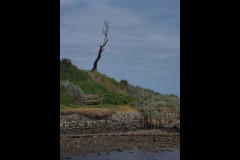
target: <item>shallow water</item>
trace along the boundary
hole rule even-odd
[[[179,148],[177,149],[173,149],[170,151],[164,151],[152,152],[139,150],[137,149],[133,150],[121,151],[122,152],[115,151],[107,153],[99,153],[84,155],[73,157],[71,157],[71,159],[76,160],[180,160],[180,150]]]

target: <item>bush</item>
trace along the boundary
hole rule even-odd
[[[66,106],[71,104],[75,104],[76,102],[76,100],[71,95],[67,94],[66,88],[64,86],[60,86],[60,106],[64,106],[65,105]]]
[[[69,81],[67,80],[65,81],[60,81],[60,85],[61,85],[66,88],[67,92],[67,93],[73,97],[74,97],[75,100],[79,100],[80,96],[81,98],[83,93],[84,95],[84,93],[80,87],[76,85],[75,85]]]
[[[151,99],[147,99],[149,100],[143,102],[139,105],[139,109],[143,114],[146,126],[150,128],[152,128],[154,124],[153,121],[155,120],[159,121],[161,118],[161,113],[159,109],[159,102],[156,102],[152,97]]]
[[[66,58],[62,58],[60,61],[60,65],[61,64],[68,67],[72,65],[72,63],[71,59]]]
[[[128,85],[128,81],[126,80],[121,80],[120,82],[123,86],[127,86]]]

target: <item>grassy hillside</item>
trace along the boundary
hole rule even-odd
[[[72,64],[71,60],[67,59],[64,59],[60,61],[60,81],[68,81],[72,83],[74,85],[78,86],[81,91],[86,94],[98,94],[102,99],[102,103],[104,104],[117,105],[121,105],[128,104],[134,101],[135,98],[128,95],[127,90],[126,92],[126,87],[112,78],[107,77],[107,76],[96,71],[92,72],[92,71],[78,69],[75,65]],[[60,85],[60,105],[69,105],[67,106],[75,105],[76,99],[75,101],[74,97],[67,93],[67,92],[66,88],[62,85]]]
[[[114,79],[107,76],[96,71],[82,70],[73,65],[70,59],[61,59],[60,62],[60,82],[62,82],[60,86],[60,103],[61,107],[76,107],[76,96],[82,93],[89,94],[97,94],[101,97],[104,108],[108,108],[108,106],[114,107],[121,106],[132,106],[137,109],[142,111],[152,109],[159,110],[159,108],[163,108],[168,111],[175,111],[179,110],[180,106],[180,98],[174,94],[167,95],[156,92],[152,90],[129,84],[127,80],[122,80],[119,82]],[[63,82],[69,84],[68,87],[64,87]],[[103,106],[98,106],[99,109]],[[69,94],[73,92],[75,94]]]

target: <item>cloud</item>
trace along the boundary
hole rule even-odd
[[[61,9],[64,8],[69,7],[73,5],[78,1],[76,0],[60,0],[60,5]]]

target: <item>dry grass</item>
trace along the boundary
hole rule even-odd
[[[107,90],[108,89],[110,91],[117,93],[124,94],[122,95],[127,95],[127,93],[123,90],[125,89],[120,89],[120,88],[113,85],[113,84],[107,76],[98,72],[94,72],[90,71],[88,72],[89,74],[92,78],[92,80],[98,84],[105,86]]]
[[[63,115],[76,114],[83,115],[87,117],[92,118],[98,119],[105,118],[110,116],[114,113],[116,112],[113,111],[108,109],[100,108],[91,108],[83,107],[79,107],[77,108],[68,108],[60,109],[60,113]]]
[[[114,106],[113,110],[115,111],[119,111],[122,112],[120,111],[125,112],[134,112],[138,111],[130,106],[124,105],[116,105],[118,106]]]
[[[129,106],[123,106],[119,105],[119,106],[101,106],[101,108],[95,108],[91,107],[81,106],[74,108],[66,108],[68,107],[62,108],[60,109],[60,113],[63,115],[77,114],[86,116],[87,117],[96,119],[100,119],[105,118],[110,116],[114,113],[119,112],[135,112],[137,111]]]

